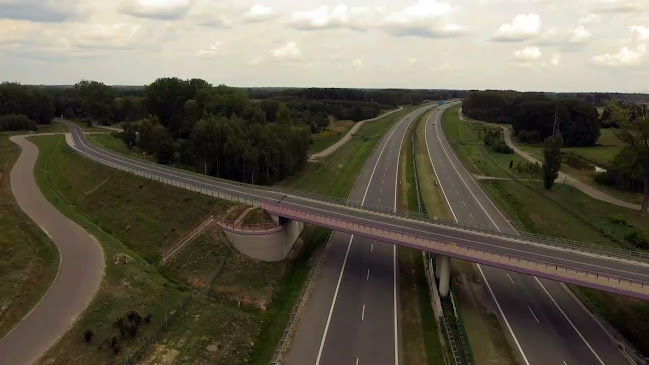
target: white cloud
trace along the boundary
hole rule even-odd
[[[197,52],[197,55],[203,57],[209,57],[218,55],[222,53],[223,51],[223,43],[216,41],[206,49],[202,49]]]
[[[465,34],[467,30],[467,27],[449,22],[448,17],[455,9],[453,6],[446,2],[418,0],[416,3],[399,11],[388,14],[384,19],[382,26],[388,33],[397,36],[416,36],[430,38],[439,38],[452,37]]]
[[[535,60],[541,57],[542,53],[539,47],[526,47],[522,49],[514,51],[513,55],[516,60],[524,62],[527,62]]]
[[[124,49],[137,48],[142,45],[142,27],[137,24],[128,24],[120,23],[118,24],[94,24],[87,26],[80,26],[74,34],[76,35],[71,39],[75,47],[91,49]]]
[[[494,40],[507,41],[520,41],[529,39],[539,34],[541,30],[541,22],[539,14],[530,13],[528,14],[519,14],[514,17],[511,23],[505,23],[500,25],[500,26],[494,35]]]
[[[552,55],[549,62],[551,66],[559,66],[561,62],[561,54],[557,53],[556,53]]]
[[[347,5],[341,4],[330,10],[328,6],[322,6],[316,9],[307,11],[298,11],[293,13],[291,17],[292,23],[297,29],[308,30],[320,29],[343,26],[347,24],[349,19]]]
[[[184,17],[192,5],[192,0],[127,0],[122,3],[120,7],[120,12],[137,17],[160,19],[178,19]]]
[[[605,66],[617,67],[624,66],[636,66],[643,63],[647,51],[647,47],[645,43],[642,43],[633,48],[625,47],[621,48],[617,53],[613,54],[608,53],[596,56],[592,58],[592,61],[597,64]]]
[[[273,11],[272,8],[257,4],[253,5],[248,11],[243,14],[243,19],[248,22],[259,22],[271,19],[277,16],[276,12]]]
[[[605,13],[628,13],[635,12],[641,10],[646,7],[646,3],[643,2],[647,0],[594,0],[592,3],[596,12]]]
[[[590,39],[592,35],[583,25],[579,25],[572,31],[572,35],[570,39],[571,42],[576,43],[581,43],[586,41]]]
[[[630,29],[632,33],[636,36],[637,36],[638,40],[649,40],[649,26],[631,26]]]
[[[364,68],[364,64],[362,60],[357,58],[352,61],[352,65],[356,70],[360,70],[360,69]]]
[[[278,48],[271,51],[272,56],[276,58],[287,59],[294,59],[301,58],[302,54],[301,50],[297,47],[296,43],[291,41],[292,42],[288,42],[283,46]]]
[[[597,24],[601,23],[601,15],[592,13],[590,13],[586,15],[579,18],[578,19],[578,23],[582,25]]]

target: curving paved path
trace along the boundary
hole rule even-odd
[[[556,181],[560,182],[564,182],[580,190],[593,198],[612,204],[630,209],[637,210],[641,209],[640,205],[618,199],[568,175],[563,172],[559,171],[559,176]],[[511,131],[507,126],[501,125],[496,125],[503,129],[505,142],[511,148],[518,154],[527,160],[533,163],[537,163],[541,164],[542,163],[526,152],[517,147],[513,142],[511,136]],[[461,107],[458,111],[459,116],[462,121],[466,120],[462,113]],[[495,124],[483,122],[490,125],[494,125]]]
[[[401,106],[400,108],[393,110],[378,116],[374,118],[356,122],[354,126],[348,131],[348,133],[335,143],[321,152],[315,153],[309,156],[309,161],[319,161],[326,158],[346,143],[359,128],[367,122],[374,121],[381,118],[389,115],[399,111],[403,109]]]
[[[22,321],[0,341],[0,363],[15,365],[30,364],[34,362],[67,331],[92,300],[101,282],[104,269],[104,257],[102,248],[94,237],[60,212],[43,196],[36,183],[33,171],[39,152],[37,146],[27,140],[25,136],[12,136],[11,140],[22,148],[21,154],[10,174],[11,187],[19,207],[55,242],[60,254],[59,271],[53,283],[42,299]]]

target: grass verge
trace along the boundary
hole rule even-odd
[[[11,134],[4,133],[0,135],[0,255],[0,321],[0,339],[4,337],[33,307],[45,293],[56,276],[59,262],[59,254],[55,245],[29,218],[18,206],[11,190],[10,179],[10,172],[20,153],[20,148],[8,139]]]
[[[573,188],[566,186],[557,186],[550,192],[543,190],[540,184],[526,184],[514,181],[483,181],[483,186],[519,227],[528,231],[582,241],[594,242],[611,246],[620,247],[620,238],[633,227],[649,227],[649,217],[640,217],[637,212],[596,200]],[[582,292],[597,309],[599,313],[645,356],[649,354],[649,340],[645,335],[649,327],[649,302],[582,287],[573,287]],[[625,220],[626,224],[619,224],[619,217]]]
[[[461,104],[459,104],[447,109],[443,115],[443,130],[449,142],[468,170],[475,174],[496,177],[509,177],[516,175],[521,178],[528,177],[509,169],[510,163],[514,165],[526,162],[524,158],[517,154],[507,154],[494,152],[484,144],[483,140],[485,133],[485,128],[500,131],[502,131],[501,127],[491,126],[486,123],[474,121],[464,121],[460,120],[458,112]]]
[[[230,203],[148,180],[103,166],[79,156],[66,146],[62,136],[33,138],[41,150],[35,173],[41,191],[58,209],[81,225],[99,240],[105,252],[106,270],[103,282],[91,304],[67,334],[39,360],[44,364],[91,364],[123,362],[128,354],[140,350],[146,352],[143,363],[159,363],[163,360],[171,363],[190,364],[200,363],[221,364],[243,363],[268,364],[290,313],[291,304],[299,292],[300,283],[304,281],[308,253],[322,241],[321,235],[313,233],[304,237],[295,258],[279,263],[263,263],[250,259],[231,249],[218,230],[206,232],[172,260],[171,264],[164,268],[157,265],[160,253],[202,221],[210,213],[226,209]],[[151,323],[143,322],[135,336],[121,334],[116,326],[117,320],[133,309],[143,316],[151,314]],[[189,306],[180,307],[179,302],[191,292],[205,289],[207,295],[195,297]],[[84,342],[83,333],[89,329],[93,331],[93,340],[89,343]],[[171,316],[176,320],[163,331],[157,331]],[[113,336],[120,345],[118,353],[114,354]],[[150,348],[146,343],[150,334],[152,339]]]
[[[346,135],[350,129],[354,126],[355,122],[347,120],[337,121],[333,122],[324,130],[316,134],[312,135],[312,142],[309,147],[308,153],[309,155],[320,152],[324,150],[339,141],[342,137]]]
[[[357,176],[376,145],[393,124],[420,106],[412,106],[363,125],[351,140],[340,148],[323,162],[309,162],[301,172],[284,180],[278,185],[341,198],[347,198]]]

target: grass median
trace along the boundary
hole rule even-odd
[[[402,334],[402,351],[405,364],[440,364],[445,362],[445,356],[436,319],[431,304],[431,297],[425,273],[422,251],[403,247],[398,247],[400,310]],[[399,211],[419,211],[419,203],[413,149],[414,135],[418,125],[425,120],[430,111],[424,113],[412,122],[404,138],[399,162],[398,207]]]

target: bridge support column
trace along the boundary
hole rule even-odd
[[[450,285],[450,257],[446,256],[436,256],[436,266],[435,271],[439,281],[439,291],[440,297],[445,298],[449,295]]]

